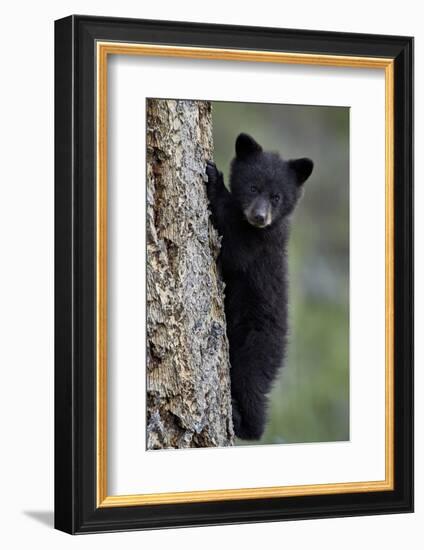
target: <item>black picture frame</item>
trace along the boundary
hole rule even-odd
[[[72,534],[139,529],[240,523],[408,512],[413,511],[413,39],[409,37],[360,34],[127,19],[73,15],[55,22],[55,528]],[[394,399],[394,490],[336,494],[136,506],[98,507],[96,495],[96,202],[96,100],[96,44],[99,40],[246,50],[387,58],[394,60]]]

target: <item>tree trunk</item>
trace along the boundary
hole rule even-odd
[[[219,238],[209,219],[204,178],[206,160],[213,157],[211,104],[204,101],[154,100],[147,101],[147,449],[225,446],[232,445],[234,437],[232,424],[228,345],[223,304],[223,286],[218,275],[215,262],[219,249]]]

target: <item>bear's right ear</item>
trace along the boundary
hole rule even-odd
[[[312,160],[308,158],[298,158],[300,159],[290,160],[289,163],[290,168],[294,171],[296,178],[296,182],[299,187],[308,179],[312,172],[314,165]]]
[[[242,133],[237,137],[235,147],[236,155],[239,160],[243,160],[253,154],[262,152],[262,148],[252,137],[244,133]]]

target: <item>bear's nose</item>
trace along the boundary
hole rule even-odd
[[[262,214],[256,214],[254,217],[255,224],[256,223],[260,225],[263,225],[265,222],[265,216]]]

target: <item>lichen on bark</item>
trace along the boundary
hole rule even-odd
[[[147,449],[225,446],[235,443],[231,415],[231,401],[228,346],[223,303],[223,285],[217,272],[216,259],[219,252],[219,237],[210,222],[204,181],[206,160],[213,158],[211,103],[202,101],[148,99],[147,104]]]

